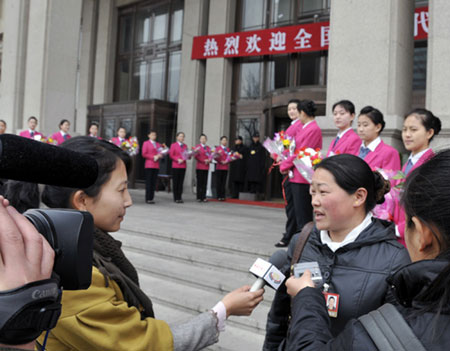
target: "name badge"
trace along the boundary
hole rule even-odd
[[[323,292],[325,299],[328,312],[329,316],[333,318],[337,318],[338,312],[339,302],[339,298],[340,298],[339,294],[331,293],[327,292]]]

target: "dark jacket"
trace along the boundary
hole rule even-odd
[[[247,164],[247,181],[250,182],[263,183],[265,179],[266,173],[265,162],[266,164],[266,151],[260,142],[255,143],[253,141],[249,148]]]
[[[357,238],[354,242],[346,245],[333,252],[326,244],[322,244],[319,230],[314,228],[305,246],[300,262],[317,261],[321,269],[324,282],[330,285],[329,292],[341,294],[337,318],[331,318],[330,329],[332,335],[337,335],[351,318],[356,318],[377,308],[386,302],[395,303],[395,299],[389,292],[386,278],[399,268],[410,262],[408,252],[396,239],[393,224],[374,218],[371,223]],[[286,337],[289,325],[290,305],[291,301],[284,284],[277,291],[267,320],[264,350],[277,350],[281,343]],[[289,269],[290,263],[298,238],[298,233],[291,241],[288,250],[288,261],[282,269],[287,273]]]
[[[450,262],[446,260],[426,260],[410,264],[393,274],[388,280],[393,287],[393,293],[400,304],[396,306],[427,351],[450,350],[450,344],[450,306],[443,306],[440,316],[436,318],[436,311],[421,313],[419,309],[426,308],[430,303],[421,302],[421,294]],[[297,294],[293,300],[292,315],[292,331],[289,336],[289,351],[300,350],[358,350],[371,351],[378,350],[370,337],[362,325],[358,320],[351,320],[340,334],[334,340],[329,328],[329,319],[322,294],[318,289],[306,288]]]
[[[242,159],[238,159],[230,163],[230,180],[233,182],[245,183],[246,173],[246,166],[248,155],[248,148],[242,144],[239,145],[235,145],[233,149],[231,150],[234,152],[239,152],[243,157]]]

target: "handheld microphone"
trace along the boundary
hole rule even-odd
[[[57,186],[77,188],[86,188],[94,184],[98,175],[98,166],[96,160],[89,156],[56,146],[9,134],[4,134],[0,136],[0,178],[10,179],[34,183],[39,183]]]
[[[287,260],[287,252],[283,250],[278,250],[272,254],[268,262],[260,258],[257,259],[250,269],[250,272],[254,274],[257,278],[257,279],[250,289],[250,293],[251,292],[258,290],[262,288],[267,284],[276,290],[281,285],[285,278],[284,274],[279,271],[279,270]]]

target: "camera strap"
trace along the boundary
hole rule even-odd
[[[62,294],[57,279],[48,279],[29,283],[21,287],[5,291],[0,292],[0,309],[2,312],[0,315],[0,343],[13,345],[24,344],[33,341],[44,331],[54,328],[57,322],[61,312],[61,298]]]

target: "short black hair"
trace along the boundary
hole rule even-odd
[[[332,105],[332,111],[334,111],[335,107],[340,106],[345,109],[345,110],[351,114],[354,114],[355,112],[355,107],[353,103],[351,101],[347,100],[341,100]]]
[[[375,125],[381,124],[381,128],[379,134],[382,132],[385,126],[385,122],[383,116],[383,114],[377,109],[371,106],[365,106],[365,107],[361,109],[359,116],[364,115],[368,117],[373,123]]]
[[[435,137],[433,136],[438,135],[442,127],[441,120],[437,117],[430,111],[426,109],[421,108],[417,108],[409,112],[406,116],[405,114],[405,119],[411,115],[415,116],[420,119],[420,120],[422,124],[428,132],[431,129],[433,129],[434,133],[430,140],[431,141]]]
[[[315,113],[317,109],[316,105],[313,100],[309,100],[305,99],[307,100],[301,100],[300,107],[299,111],[303,111],[304,113],[310,117],[315,117]]]
[[[62,119],[59,124],[59,128],[60,127],[65,123],[66,123],[66,122],[70,124],[70,121],[66,119]]]
[[[28,122],[31,120],[36,120],[34,121],[38,122],[37,118],[35,116],[31,116],[28,118]]]

